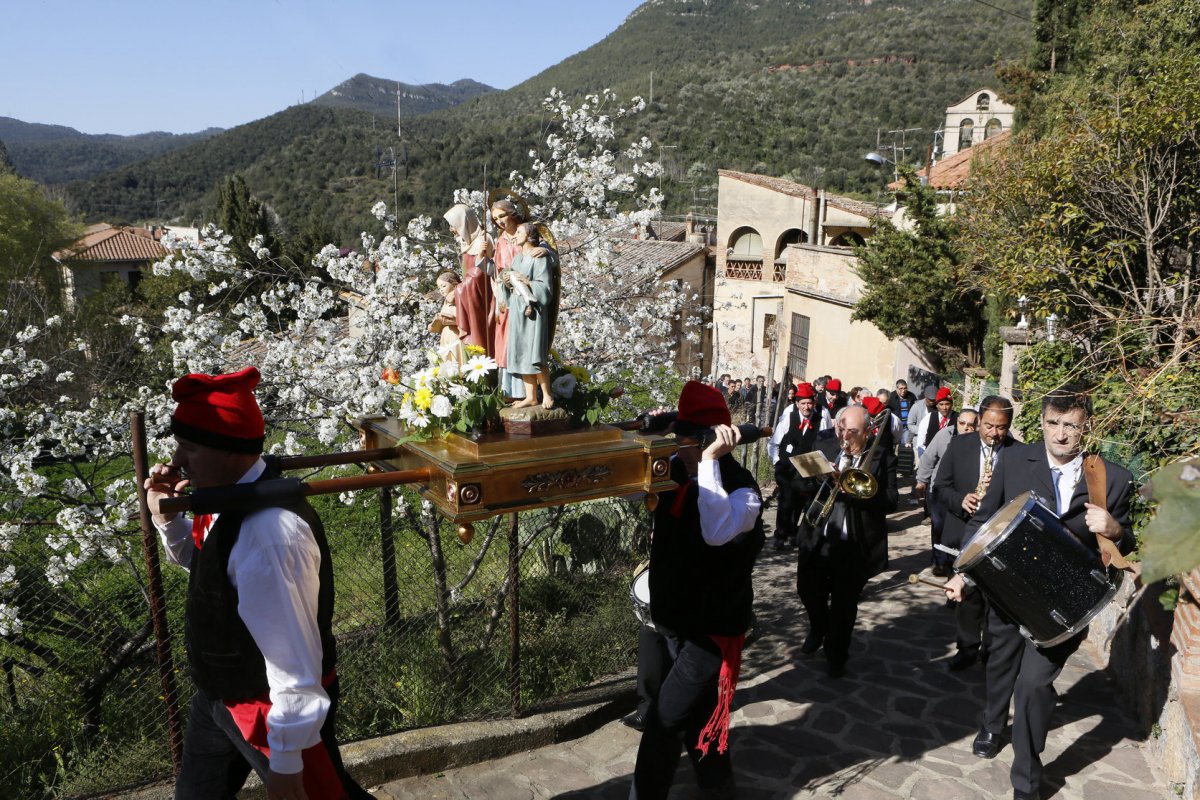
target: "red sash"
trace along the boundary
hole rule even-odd
[[[350,800],[333,763],[323,740],[302,751],[304,789],[310,800]],[[269,758],[267,715],[272,706],[268,693],[257,698],[224,703],[246,742]],[[336,673],[332,672],[321,681],[323,686],[329,686],[336,677]]]

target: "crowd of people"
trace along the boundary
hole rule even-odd
[[[229,375],[187,375],[174,383],[171,428],[178,444],[171,462],[154,466],[145,482],[147,504],[170,561],[190,570],[185,636],[196,692],[190,711],[176,798],[234,798],[252,769],[262,777],[270,800],[369,797],[344,770],[334,730],[339,693],[336,644],[332,629],[335,578],[322,522],[303,499],[264,501],[262,507],[184,518],[165,502],[197,489],[256,483],[277,476],[261,456],[266,429],[253,392],[260,374],[252,367]],[[874,393],[826,376],[788,386],[768,445],[778,489],[774,547],[796,550],[796,591],[806,617],[800,651],[808,658],[822,651],[831,679],[846,675],[860,599],[868,581],[888,568],[887,515],[898,510],[898,455],[909,446],[920,451],[915,477],[932,520],[931,568],[937,576],[950,574],[949,553],[962,549],[1000,509],[1034,489],[1048,499],[1065,530],[1090,550],[1126,552],[1132,547],[1129,506],[1131,475],[1120,467],[1082,452],[1092,408],[1087,393],[1073,386],[1046,393],[1041,412],[1042,441],[1025,446],[1012,437],[1013,403],[997,395],[984,398],[977,409],[956,409],[951,391],[927,386],[919,403],[904,381]],[[764,495],[754,476],[731,455],[745,434],[732,424],[731,398],[739,390],[690,381],[683,388],[672,428],[678,447],[669,465],[676,488],[662,495],[655,506],[650,561],[650,618],[639,636],[639,710],[627,721],[641,731],[630,798],[667,798],[682,752],[688,753],[703,798],[735,798],[729,717],[745,639],[753,618],[753,568],[764,541]],[[973,754],[984,759],[998,754],[1011,715],[1012,783],[1015,800],[1037,798],[1043,772],[1040,760],[1055,703],[1054,680],[1087,633],[1073,631],[1046,647],[1031,641],[1005,606],[960,572],[946,579],[944,593],[957,610],[957,648],[950,670],[985,663],[985,688]],[[755,380],[749,391],[760,398],[767,383]]]

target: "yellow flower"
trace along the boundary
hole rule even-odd
[[[585,384],[590,382],[590,374],[587,369],[577,366],[571,366],[566,369],[577,379],[580,384]]]
[[[466,344],[464,347],[465,352],[468,356],[477,355],[481,355],[485,353],[485,349],[481,346],[470,344]]]
[[[401,398],[401,404],[411,404],[413,397],[411,392],[405,392]]]
[[[421,388],[415,392],[413,399],[413,403],[416,408],[420,410],[428,410],[431,404],[433,395],[431,390],[427,388]]]

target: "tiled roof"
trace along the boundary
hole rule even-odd
[[[815,197],[815,193],[810,187],[785,179],[762,175],[721,169],[717,171],[720,177],[727,177],[781,193],[801,198],[811,199]]]
[[[686,227],[685,223],[663,220],[651,221],[650,226],[654,233],[653,237],[640,236],[637,238],[646,238],[667,241],[683,241],[686,237]],[[634,237],[636,229],[631,229],[612,234],[613,237]]]
[[[929,185],[936,189],[948,190],[962,188],[969,177],[974,158],[986,152],[999,144],[1008,140],[1011,132],[1006,130],[967,149],[958,152],[933,165]],[[888,185],[892,189],[901,189],[901,181],[895,181]],[[928,172],[924,168],[917,172],[918,177],[924,177]]]
[[[62,261],[126,262],[158,261],[166,256],[167,252],[148,229],[128,227],[105,227],[96,229],[88,228],[89,232],[70,248],[56,253],[55,257]]]
[[[623,269],[653,264],[657,264],[661,273],[666,273],[682,265],[706,249],[697,243],[651,240],[613,239],[614,259],[610,267],[618,275]]]
[[[826,195],[828,205],[851,213],[869,218],[889,215],[876,204],[831,194]]]
[[[812,188],[789,180],[763,175],[725,170],[718,170],[719,176],[727,177],[794,197],[812,200],[816,198],[816,194]],[[870,218],[885,215],[875,204],[856,200],[827,192],[825,196],[828,204],[845,211]]]

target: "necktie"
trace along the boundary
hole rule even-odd
[[[1057,514],[1061,515],[1063,512],[1061,494],[1059,483],[1062,474],[1062,470],[1057,467],[1051,467],[1051,472],[1056,504],[1055,509]]]
[[[947,417],[939,417],[939,430],[944,428],[946,426],[948,419]]]
[[[212,518],[210,514],[201,514],[193,517],[192,536],[196,549],[201,549],[205,535],[211,523]]]
[[[800,429],[800,433],[802,434],[806,433],[808,429],[810,424],[808,419],[804,418],[801,422]]]

